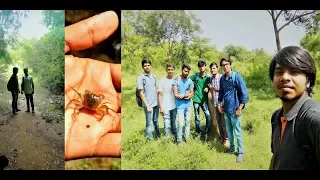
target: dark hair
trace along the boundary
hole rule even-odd
[[[28,71],[28,68],[25,68],[23,69]]]
[[[18,72],[18,68],[17,67],[13,67],[13,73]]]
[[[214,63],[211,63],[209,67],[211,68],[213,68],[211,67],[215,65],[218,69],[218,64],[216,62],[212,62]]]
[[[175,69],[175,66],[172,64],[168,64],[167,63],[166,68],[171,67]]]
[[[287,67],[291,69],[294,69],[305,74],[306,74],[307,81],[310,81],[310,86],[306,89],[310,97],[313,92],[313,88],[315,84],[316,76],[316,68],[314,60],[309,53],[309,52],[302,48],[297,46],[289,46],[282,49],[273,57],[269,67],[269,76],[272,82],[273,80],[274,73],[276,65],[277,64]]]
[[[190,71],[191,69],[190,65],[186,63],[185,62],[182,66],[182,71],[185,67],[186,68]]]
[[[206,64],[205,60],[199,60],[198,65],[198,67],[202,67],[207,65]]]
[[[220,66],[222,66],[222,62],[224,61],[229,62],[230,65],[232,65],[232,60],[230,58],[222,57],[220,61]]]
[[[145,63],[149,63],[151,66],[151,60],[147,59],[149,58],[144,58],[141,63],[142,67],[143,67]]]

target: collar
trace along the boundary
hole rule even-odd
[[[286,119],[286,120],[290,121],[294,119],[297,115],[301,107],[304,103],[306,101],[310,98],[307,92],[305,92],[294,105],[286,115],[284,115],[284,116]],[[281,115],[283,116],[283,108],[282,110],[281,108],[282,113]]]

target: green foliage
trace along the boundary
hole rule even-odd
[[[164,41],[161,45],[154,42],[166,36],[171,31],[162,27],[167,27],[159,23],[161,18],[166,17],[170,19],[165,12],[159,11],[150,18],[145,11],[124,11],[122,36],[124,39],[122,57],[122,86],[123,90],[122,99],[126,99],[122,103],[124,111],[122,116],[123,120],[122,159],[121,165],[123,169],[188,169],[192,170],[199,169],[268,169],[271,157],[270,146],[271,127],[270,120],[272,113],[277,109],[281,107],[281,102],[276,98],[271,81],[269,77],[269,65],[273,55],[267,53],[262,49],[249,50],[242,46],[228,45],[222,51],[218,51],[213,45],[209,45],[209,39],[203,38],[197,35],[193,36],[191,41],[187,43],[183,41],[177,41],[175,45],[176,51],[173,57],[168,58],[170,43]],[[245,154],[245,159],[243,163],[239,164],[235,163],[235,156],[223,154],[224,149],[219,143],[214,140],[210,139],[208,143],[204,143],[195,136],[191,136],[191,140],[178,146],[174,142],[173,137],[163,137],[157,141],[147,141],[145,134],[145,119],[143,110],[136,105],[135,98],[136,77],[143,72],[141,65],[141,60],[145,57],[149,58],[152,62],[152,73],[155,74],[158,80],[162,77],[166,75],[165,64],[169,62],[176,66],[175,74],[180,74],[181,63],[186,62],[191,64],[191,74],[198,71],[197,62],[201,59],[207,60],[207,73],[209,64],[213,62],[220,64],[221,57],[230,57],[232,60],[232,69],[240,73],[244,79],[249,91],[250,98],[245,110],[243,110],[241,124],[243,131]],[[318,59],[319,48],[318,47],[319,40],[317,35],[310,35],[301,40],[302,45],[310,51],[315,59]],[[194,122],[194,114],[192,109],[191,116],[191,134],[195,131]],[[320,100],[320,94],[319,87],[316,86],[314,98]],[[161,115],[159,115],[159,124],[162,135],[163,133],[163,120]],[[203,113],[200,113],[201,124],[204,126],[205,120]],[[144,21],[148,16],[150,24],[145,26]],[[318,80],[320,76],[319,70],[317,75]],[[143,32],[153,32],[147,35]],[[218,72],[223,73],[221,67]],[[320,80],[315,83],[320,85]],[[159,17],[158,21],[155,17]]]
[[[11,63],[11,59],[8,52],[7,48],[17,42],[17,34],[21,26],[21,24],[23,20],[24,17],[25,19],[28,15],[28,11],[26,10],[0,10],[0,63]]]
[[[19,43],[17,43],[13,46],[11,51],[10,56],[15,64],[18,64],[23,67],[28,67],[30,75],[33,75],[34,79],[44,87],[48,89],[55,94],[63,94],[64,88],[64,25],[63,27],[64,21],[60,22],[59,18],[63,17],[65,16],[60,14],[54,13],[45,13],[44,22],[55,22],[46,34],[38,40],[36,39],[20,39]],[[56,25],[59,21],[61,24]],[[59,19],[54,21],[57,17]]]
[[[63,10],[44,10],[43,9],[42,14],[44,17],[42,23],[48,28],[56,27],[60,27],[64,26],[65,20],[65,11]]]

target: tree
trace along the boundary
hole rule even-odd
[[[320,33],[310,34],[311,33],[307,34],[300,40],[300,45],[309,51],[310,53],[316,61],[320,62]]]
[[[162,47],[165,48],[167,55],[168,59],[171,60],[179,50],[178,44],[181,42],[187,44],[195,37],[196,33],[200,32],[201,30],[199,23],[201,22],[195,15],[190,12],[187,12],[183,10],[163,10],[159,11],[148,11],[144,14],[146,17],[143,26],[143,31],[140,26],[140,32],[143,32],[144,35],[152,40],[153,43]],[[165,45],[168,45],[166,49]]]
[[[43,10],[42,12],[43,18],[42,22],[47,28],[51,28],[56,26],[60,26],[64,27],[65,23],[65,19],[64,10]]]
[[[320,27],[319,26],[320,11],[314,10],[267,10],[267,11],[270,15],[271,16],[275,34],[277,50],[279,51],[281,49],[280,38],[279,34],[281,30],[290,24],[293,23],[296,25],[303,26],[305,27],[307,32],[309,32]],[[284,17],[285,23],[279,28],[277,23],[278,23],[280,17]]]
[[[28,10],[0,10],[0,59],[5,61],[9,64],[11,60],[9,54],[7,50],[7,47],[11,46],[16,43],[17,37],[18,32],[21,26],[23,19],[23,18],[27,18],[28,14]]]

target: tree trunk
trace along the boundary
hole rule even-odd
[[[281,48],[280,42],[279,31],[277,31],[279,30],[275,31],[276,40],[277,50],[279,51]]]
[[[208,93],[208,106],[211,117],[211,131],[213,138],[215,138],[219,140],[220,140],[220,134],[217,121],[216,116],[216,111],[214,106],[213,99],[214,97],[212,92],[210,90]]]
[[[281,48],[280,42],[279,31],[277,25],[277,20],[274,16],[273,10],[272,12],[272,16],[271,14],[272,18],[273,24],[275,34],[276,42],[277,50],[279,51]]]

